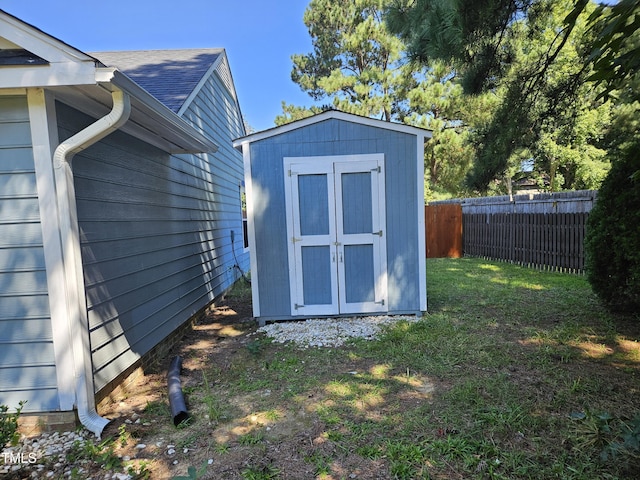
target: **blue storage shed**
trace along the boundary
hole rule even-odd
[[[432,136],[430,131],[406,125],[391,123],[333,110],[235,140],[233,145],[242,151],[244,159],[254,315],[260,322],[315,317],[372,314],[419,314],[427,310],[424,207],[424,141]]]

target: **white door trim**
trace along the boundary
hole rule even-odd
[[[332,267],[331,282],[331,303],[309,307],[305,307],[302,265],[297,259],[301,259],[303,246],[329,245],[331,254],[335,260],[335,244],[336,231],[335,210],[333,206],[334,191],[333,172],[333,162],[326,160],[326,157],[319,157],[313,162],[305,162],[301,163],[285,158],[285,174],[288,179],[285,186],[285,200],[287,207],[287,235],[290,283],[291,309],[291,314],[295,316],[308,314],[313,315],[330,315],[338,312],[337,273]],[[300,174],[327,174],[329,231],[326,235],[299,235],[300,229],[300,217],[299,206],[295,200],[299,200],[297,179]]]
[[[334,167],[336,182],[336,211],[342,212],[342,196],[340,176],[343,173],[358,173],[367,170],[371,171],[372,214],[372,233],[350,234],[344,234],[342,222],[337,221],[337,240],[340,258],[344,249],[345,245],[372,244],[375,257],[373,261],[374,271],[374,302],[347,303],[344,291],[346,284],[344,263],[338,263],[339,281],[339,306],[340,313],[356,313],[383,312],[387,310],[387,281],[385,191],[384,154],[369,155],[367,159],[354,162],[335,162]]]
[[[291,310],[291,316],[331,315],[346,313],[384,312],[388,310],[387,299],[387,279],[385,195],[384,154],[375,154],[328,156],[288,157],[283,158],[288,253],[289,267]],[[340,173],[357,172],[363,171],[363,165],[366,170],[377,170],[381,175],[372,175],[373,229],[374,234],[348,235],[350,244],[358,244],[358,238],[362,236],[361,242],[365,244],[373,241],[375,258],[374,262],[375,294],[374,302],[352,303],[347,304],[343,292],[338,294],[345,284],[344,265],[335,267],[331,277],[332,304],[304,307],[301,262],[296,260],[301,258],[301,250],[303,246],[316,245],[330,245],[333,266],[343,252],[343,240],[345,236],[340,222],[336,220],[336,210],[342,211],[341,187],[336,185]],[[300,231],[300,217],[297,204],[298,194],[298,183],[295,179],[300,174],[323,174],[327,174],[330,231],[328,235],[307,236],[303,238],[296,233]]]

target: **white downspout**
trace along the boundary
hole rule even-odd
[[[119,128],[128,120],[130,112],[130,96],[117,88],[111,91],[113,106],[111,112],[58,145],[53,156],[65,281],[66,300],[69,314],[68,319],[68,341],[73,360],[74,369],[76,405],[80,422],[99,438],[109,420],[99,416],[96,410],[87,310],[84,284],[79,231],[73,175],[71,163],[73,155],[87,148]]]

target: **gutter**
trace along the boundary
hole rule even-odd
[[[80,422],[99,438],[109,420],[99,416],[96,410],[91,352],[80,243],[73,174],[71,162],[74,155],[92,145],[121,127],[129,118],[131,108],[129,95],[121,90],[112,86],[111,95],[113,102],[112,110],[106,115],[58,145],[53,156],[59,219],[67,307],[68,311],[68,343],[74,369],[76,405]]]

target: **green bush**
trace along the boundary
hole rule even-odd
[[[585,245],[587,278],[596,294],[611,310],[636,312],[640,310],[640,174],[640,138],[631,148],[627,148],[619,160],[615,161],[599,191],[596,203],[588,218]]]
[[[571,417],[576,422],[574,444],[577,451],[593,451],[598,453],[598,457],[601,463],[614,463],[619,467],[635,470],[640,466],[640,413],[636,413],[634,417],[630,419],[617,418],[606,412],[595,414],[588,411],[572,413]]]
[[[8,444],[15,445],[19,439],[19,435],[17,431],[18,427],[18,418],[26,401],[21,401],[14,414],[9,412],[9,407],[5,405],[0,405],[0,448]]]

